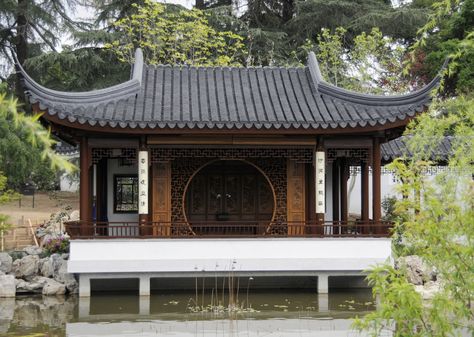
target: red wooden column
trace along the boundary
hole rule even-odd
[[[316,224],[316,211],[315,207],[316,203],[316,190],[314,187],[316,186],[315,177],[315,169],[314,164],[306,164],[305,167],[305,178],[306,182],[305,189],[307,192],[306,197],[307,195],[305,208],[306,210],[306,218],[307,224],[311,227],[306,228],[306,232],[310,234],[318,234],[320,229],[316,227],[312,227]]]
[[[372,166],[373,170],[372,172],[373,204],[373,219],[375,227],[375,234],[381,234],[384,232],[380,226],[380,221],[382,217],[381,210],[381,157],[380,142],[379,138],[374,137],[373,142],[373,153],[372,160],[373,158]]]
[[[145,137],[141,137],[139,141],[138,166],[138,175],[139,187],[138,191],[139,195],[138,199],[139,207],[139,219],[140,235],[148,235],[152,233],[146,227],[148,223],[149,219],[149,155]]]
[[[335,159],[332,164],[332,187],[333,217],[333,221],[337,223],[340,219],[340,207],[339,209],[340,202],[339,195],[340,191],[339,186],[339,160]]]
[[[91,213],[90,176],[89,172],[90,166],[90,154],[88,144],[88,137],[83,136],[80,141],[80,214],[81,224],[80,235],[87,235],[91,234],[88,229],[90,224],[91,218]]]
[[[347,184],[349,176],[349,168],[347,162],[344,157],[342,160],[340,171],[340,196],[341,210],[342,232],[347,232],[348,212],[348,191]]]
[[[362,228],[362,234],[368,234],[369,212],[369,162],[361,162],[361,219],[363,227]]]

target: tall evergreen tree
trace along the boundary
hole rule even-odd
[[[1,34],[0,43],[0,50],[3,57],[13,65],[14,61],[11,56],[12,50],[21,65],[27,58],[34,55],[44,48],[55,51],[60,39],[64,32],[73,31],[79,28],[84,28],[86,24],[74,21],[70,15],[79,0],[51,0],[47,1],[31,0],[5,0],[0,3],[0,30]],[[16,80],[16,93],[18,97],[23,97],[23,92],[20,83]]]
[[[414,46],[411,71],[416,75],[422,78],[428,79],[433,77],[449,55],[453,55],[455,59],[451,64],[450,72],[453,74],[446,81],[444,88],[447,95],[457,94],[471,92],[474,90],[474,48],[468,44],[474,42],[474,0],[467,0],[463,1],[453,0],[439,1],[435,7],[435,11],[426,25],[421,30],[419,35],[423,38]],[[430,5],[429,0],[426,5]]]

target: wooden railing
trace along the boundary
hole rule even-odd
[[[95,222],[74,221],[65,223],[67,233],[74,239],[102,239],[125,238],[227,238],[231,237],[252,238],[299,237],[385,237],[389,235],[393,223],[384,221],[351,221],[347,222],[337,221],[327,221],[323,223],[309,222],[266,222],[244,221],[196,222],[189,223],[179,222],[148,222],[141,224],[137,222]]]

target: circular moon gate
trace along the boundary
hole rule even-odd
[[[226,235],[253,235],[263,233],[273,220],[275,205],[275,198],[273,190],[266,176],[256,166],[241,160],[219,160],[210,163],[199,169],[191,179],[185,192],[185,215],[189,224],[196,235],[213,235],[217,236]]]

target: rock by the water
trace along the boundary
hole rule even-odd
[[[53,279],[47,279],[47,281],[44,287],[43,286],[42,294],[45,295],[49,296],[54,295],[64,295],[66,292],[66,287],[65,285],[58,282]]]
[[[72,293],[76,293],[78,290],[78,284],[73,274],[68,273],[67,268],[67,261],[65,260],[61,260],[63,261],[60,265],[59,269],[54,273],[53,277],[55,280],[64,284],[69,292]]]
[[[14,273],[15,277],[27,279],[32,277],[36,275],[38,271],[39,259],[38,255],[29,255],[13,262],[12,270]]]
[[[422,285],[426,282],[436,280],[436,274],[433,269],[424,262],[421,257],[414,255],[409,256],[401,257],[397,260],[397,269],[405,269],[407,274],[407,278],[409,282],[415,285]]]
[[[29,282],[21,279],[17,279],[16,282],[16,289],[17,293],[37,293],[41,294],[43,288],[49,279],[45,277],[40,276],[36,276]]]
[[[65,262],[61,257],[61,255],[57,253],[50,255],[50,260],[52,265],[53,271],[53,276],[58,273],[58,272],[61,267]]]
[[[12,267],[13,260],[11,256],[7,253],[0,253],[0,271],[5,273],[9,273],[11,271]]]
[[[1,275],[0,278],[0,298],[3,297],[15,297],[16,292],[15,277],[12,275]]]
[[[47,277],[52,277],[54,273],[54,271],[51,258],[49,257],[48,257],[41,259],[39,262],[39,271],[42,276]]]
[[[23,250],[25,252],[29,255],[41,255],[43,253],[43,249],[40,247],[32,245],[32,246],[25,247]]]
[[[430,281],[423,285],[417,285],[415,286],[415,290],[421,295],[424,300],[431,300],[440,290],[441,287],[439,282]]]

